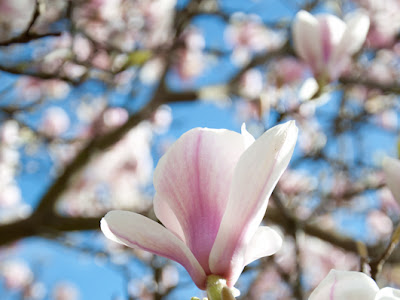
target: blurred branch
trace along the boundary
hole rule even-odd
[[[44,37],[53,36],[60,36],[62,32],[52,32],[43,34],[39,34],[33,33],[30,32],[36,21],[40,15],[40,10],[39,1],[37,0],[35,2],[35,6],[33,14],[31,19],[27,27],[24,32],[17,36],[5,41],[0,41],[0,46],[8,46],[12,44],[21,43],[25,43],[29,42],[33,40],[40,39]]]
[[[383,253],[376,259],[369,263],[371,269],[370,274],[371,272],[371,277],[376,280],[377,275],[380,273],[384,264],[388,259],[400,241],[400,225],[398,225],[393,233],[389,243],[387,247]]]
[[[340,77],[339,82],[345,85],[362,85],[367,87],[381,90],[384,93],[389,93],[400,94],[400,84],[399,82],[387,83],[380,83],[376,81],[370,79],[358,77],[341,76],[343,77]]]
[[[245,65],[227,82],[231,86],[236,86],[240,80],[240,79],[247,71],[272,59],[282,56],[291,54],[292,52],[289,41],[285,41],[287,42],[281,47],[277,49],[264,53],[257,55],[256,55]]]

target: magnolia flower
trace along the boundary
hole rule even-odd
[[[398,179],[400,174],[400,160],[393,158],[389,157],[385,157],[383,160],[382,164],[386,179],[386,182],[394,197],[399,203],[400,201],[400,187],[399,183],[400,183]]]
[[[351,56],[359,50],[365,41],[369,26],[369,20],[368,16],[357,12],[350,16],[346,23],[333,15],[327,14],[321,14],[315,17],[303,10],[296,15],[292,28],[293,32],[294,48],[297,53],[311,68],[315,76],[320,79],[329,81],[337,79],[349,64]]]
[[[395,300],[400,299],[400,290],[387,287],[380,290],[374,280],[365,274],[360,272],[350,271],[338,271],[332,269],[311,294],[308,300],[340,300],[344,299],[349,300]]]
[[[101,228],[106,237],[130,247],[136,247],[173,260],[184,266],[197,286],[207,292],[210,299],[221,299],[211,296],[213,286],[219,286],[219,293],[224,289],[233,287],[245,265],[259,258],[273,254],[280,248],[282,241],[280,236],[269,227],[259,226],[263,218],[272,191],[281,175],[286,168],[293,153],[298,130],[294,121],[273,127],[256,140],[242,126],[242,134],[226,130],[199,128],[190,130],[174,143],[159,162],[154,175],[154,185],[156,192],[154,200],[154,212],[165,227],[139,214],[126,211],[111,211],[101,220]]]

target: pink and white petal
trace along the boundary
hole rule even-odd
[[[382,289],[376,294],[376,296],[374,300],[400,300],[400,290],[388,287],[386,287]]]
[[[272,255],[276,253],[280,249],[282,245],[282,239],[280,235],[276,231],[271,228],[267,226],[260,226],[257,230],[254,235],[244,249],[244,266],[258,259],[263,257]]]
[[[127,211],[110,211],[101,221],[101,229],[107,238],[133,248],[139,248],[157,255],[162,256],[180,263],[188,272],[196,285],[201,289],[205,289],[206,285],[206,275],[199,263],[186,245],[177,237],[167,229],[161,225],[139,214]]]
[[[386,179],[386,183],[387,185],[391,191],[395,199],[400,203],[400,160],[389,157],[385,157],[383,160],[382,164]]]
[[[185,242],[185,236],[182,227],[179,222],[175,214],[170,207],[167,202],[160,198],[156,192],[153,202],[154,212],[157,217],[163,224],[166,227],[184,242]]]
[[[333,15],[327,14],[321,14],[316,17],[320,26],[322,47],[323,58],[324,64],[327,64],[330,60],[337,47],[339,46],[341,40],[346,29],[346,24],[342,20],[337,17]]]
[[[302,10],[296,14],[296,16],[292,26],[294,47],[296,52],[306,63],[310,65],[314,72],[318,73],[323,66],[322,64],[323,60],[322,53],[322,46],[320,42],[321,33],[317,19],[306,11]]]
[[[331,270],[328,274],[311,294],[308,300],[340,300],[344,299],[349,300],[374,300],[379,289],[375,281],[365,274],[360,272]]]
[[[209,273],[208,261],[210,252],[215,240],[228,199],[232,179],[235,166],[245,148],[243,137],[238,133],[226,130],[217,130],[196,128],[187,132],[175,142],[159,162],[154,175],[154,185],[160,201],[166,201],[178,220],[184,234],[186,243],[202,266],[205,271]]]
[[[241,256],[243,256],[243,265],[239,268],[235,268],[235,273],[231,277],[230,282],[236,282],[239,277],[245,266],[258,259],[267,256],[273,255],[281,248],[282,244],[282,239],[280,235],[274,230],[269,227],[265,226],[260,226],[250,241],[246,246],[242,248]]]
[[[235,170],[229,197],[229,201],[216,239],[210,255],[210,268],[213,273],[224,276],[230,285],[236,283],[230,279],[240,271],[244,263],[244,257],[240,254],[243,248],[249,243],[251,238],[255,233],[265,213],[270,195],[289,162],[295,147],[298,131],[294,120],[274,127],[266,132],[247,149],[240,158]]]

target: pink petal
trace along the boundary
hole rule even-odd
[[[400,201],[400,179],[399,181],[400,175],[400,160],[389,157],[385,157],[383,161],[383,169],[385,173],[386,181],[386,182],[394,197],[399,203]]]
[[[157,217],[163,224],[166,227],[184,242],[185,242],[185,238],[183,230],[175,214],[169,206],[167,201],[164,201],[156,194],[153,200],[154,212]]]
[[[328,274],[311,294],[308,300],[362,300],[374,300],[379,289],[375,281],[365,274],[360,272],[331,270]]]
[[[374,300],[400,300],[400,290],[388,287],[381,289],[377,294]]]
[[[244,254],[244,266],[258,259],[263,257],[272,255],[276,253],[280,249],[282,245],[282,239],[280,235],[274,230],[269,227],[265,226],[260,226],[257,230],[254,235],[244,249],[245,249]]]
[[[321,32],[321,38],[322,48],[323,54],[324,64],[327,64],[330,60],[332,54],[338,46],[346,29],[345,23],[337,17],[333,15],[327,14],[321,14],[316,17],[319,23],[320,28]]]
[[[201,129],[197,128],[187,132],[174,144],[159,162],[154,175],[154,184],[159,201],[166,201],[174,213],[183,231],[187,244],[206,272],[210,272],[208,264],[210,252],[215,240],[226,205],[228,198],[235,165],[245,148],[243,137],[238,133],[226,130]],[[163,222],[167,219],[158,213],[158,215]],[[166,227],[171,226],[167,220]],[[177,232],[175,226],[171,231]]]
[[[322,46],[319,40],[321,35],[320,31],[319,24],[316,18],[307,12],[303,10],[297,13],[292,27],[294,47],[296,52],[304,61],[308,63],[313,70],[318,73],[321,68],[323,67]]]
[[[236,167],[229,196],[229,201],[216,239],[210,255],[210,270],[215,274],[221,275],[228,280],[228,284],[233,285],[240,272],[244,264],[244,257],[240,254],[242,250],[249,242],[251,238],[255,233],[265,213],[269,198],[278,180],[287,166],[292,155],[296,143],[298,130],[293,120],[284,124],[276,126],[266,132],[249,147],[242,155]]]
[[[337,44],[334,48],[331,59],[328,66],[332,80],[338,78],[341,74],[351,62],[351,55],[359,51],[363,44],[366,38],[368,32],[369,26],[369,17],[361,13],[353,13],[347,22],[347,24],[342,26],[345,29],[340,34],[340,38]],[[332,27],[335,28],[341,27],[338,24]],[[340,19],[339,21],[344,24]]]
[[[163,256],[179,263],[186,269],[197,286],[201,289],[205,289],[206,285],[206,274],[194,256],[185,244],[171,232],[159,224],[139,214],[126,211],[110,211],[101,221],[101,229],[106,237],[112,240],[133,248],[139,248],[157,255]]]

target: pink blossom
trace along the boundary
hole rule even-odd
[[[276,33],[264,26],[259,16],[255,15],[248,15],[241,13],[235,13],[232,17],[224,35],[227,43],[233,46],[234,50],[232,54],[232,61],[240,66],[248,61],[253,53],[261,52],[279,47],[284,39],[281,34]]]
[[[9,120],[4,122],[0,128],[0,144],[3,145],[8,145],[10,146],[17,143],[19,139],[19,127],[18,123],[14,120]]]
[[[396,111],[391,109],[387,109],[376,115],[375,115],[373,119],[376,124],[387,130],[397,130],[398,124],[398,116]]]
[[[21,76],[17,82],[18,92],[24,100],[33,101],[37,101],[43,97],[48,97],[56,99],[63,99],[68,94],[70,89],[69,85],[65,82],[61,80],[55,79],[45,80],[33,77],[25,76]]]
[[[346,23],[333,15],[327,14],[322,14],[314,16],[305,11],[300,11],[296,16],[293,25],[293,35],[295,51],[311,68],[315,76],[321,79],[330,81],[338,78],[349,65],[352,55],[356,53],[362,46],[365,40],[369,27],[369,18],[365,15],[357,12],[350,16]]]
[[[390,235],[393,231],[393,224],[391,220],[387,215],[387,214],[379,210],[373,210],[368,213],[367,217],[367,221],[370,228],[372,234],[372,238],[377,239],[386,239],[390,237]]]
[[[383,1],[367,0],[356,0],[362,7],[366,9],[369,16],[371,20],[371,27],[369,32],[367,38],[368,45],[375,48],[390,47],[395,42],[397,33],[400,29],[400,2],[397,0],[387,0]]]
[[[102,219],[101,228],[106,237],[130,247],[139,248],[176,261],[185,267],[195,283],[201,289],[207,289],[206,282],[217,275],[226,281],[229,287],[233,287],[245,265],[261,257],[274,254],[280,248],[282,241],[280,236],[269,227],[259,226],[265,213],[269,197],[278,180],[288,164],[294,149],[297,137],[297,128],[292,120],[287,123],[273,127],[256,140],[242,126],[242,135],[231,131],[202,128],[192,129],[175,142],[161,159],[155,171],[154,182],[156,193],[154,200],[154,212],[165,227],[139,214],[126,211],[111,211]]]
[[[79,293],[79,291],[76,286],[71,283],[67,282],[59,282],[55,287],[53,290],[52,295],[52,299],[57,300],[77,300],[80,298]]]
[[[400,299],[400,290],[387,287],[380,290],[374,280],[363,273],[352,271],[343,271],[331,270],[325,278],[310,295],[309,300],[332,300],[336,299],[357,300],[363,299],[364,300],[393,300]]]
[[[249,70],[241,77],[239,85],[239,89],[241,94],[245,97],[249,99],[254,99],[259,98],[264,86],[264,81],[262,73],[258,70],[256,69],[252,69],[250,70]]]
[[[15,290],[19,290],[23,289],[33,282],[33,274],[31,270],[28,265],[24,262],[20,261],[5,261],[0,267],[0,275],[4,278],[5,284],[7,288]]]
[[[56,137],[65,132],[69,128],[70,122],[69,118],[66,112],[62,108],[56,107],[52,107],[47,109],[44,115],[40,128],[42,132],[51,137]]]
[[[303,63],[292,57],[286,57],[276,61],[273,65],[273,71],[276,75],[279,86],[281,84],[297,82],[304,78],[305,73],[306,69],[306,65]]]

